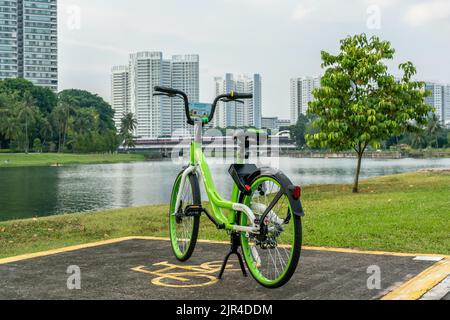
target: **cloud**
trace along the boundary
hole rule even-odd
[[[409,24],[413,26],[421,26],[431,22],[434,22],[445,19],[450,18],[450,1],[446,0],[431,0],[424,2],[413,5],[407,10],[404,20]]]

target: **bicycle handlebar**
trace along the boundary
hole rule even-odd
[[[155,94],[154,92],[153,96],[160,95],[165,95],[172,98],[177,96],[181,96],[181,97],[184,101],[185,108],[185,112],[188,124],[194,125],[195,124],[193,120],[191,118],[189,112],[189,103],[187,95],[182,91],[168,87],[160,86],[155,86],[154,88]]]
[[[161,95],[165,95],[172,98],[178,96],[183,98],[185,106],[185,111],[188,124],[194,125],[196,123],[192,119],[190,115],[189,108],[189,103],[187,95],[182,91],[168,87],[160,86],[155,86],[154,89],[155,92],[153,96]],[[223,94],[216,97],[212,105],[210,114],[207,123],[211,122],[213,118],[218,102],[222,101],[227,102],[237,101],[241,99],[252,99],[254,94],[246,93],[237,93],[233,91],[228,94]]]

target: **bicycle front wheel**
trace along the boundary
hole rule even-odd
[[[259,235],[241,233],[241,242],[243,254],[248,268],[254,279],[262,285],[269,288],[277,288],[287,283],[294,273],[297,267],[301,252],[302,230],[300,217],[293,213],[291,200],[286,193],[289,186],[284,184],[289,180],[285,177],[281,179],[273,175],[260,175],[254,179],[251,185],[252,194],[242,198],[244,204],[250,207],[259,221],[263,220],[263,227]],[[241,213],[240,218],[241,225],[246,226],[250,225],[246,215]],[[265,215],[268,208],[273,208]]]
[[[181,190],[182,173],[180,173],[175,181],[172,193],[169,214],[169,229],[172,249],[175,256],[179,261],[187,261],[191,256],[195,248],[199,230],[200,217],[197,215],[189,215],[186,210],[190,206],[197,205],[201,205],[201,199],[199,186],[197,177],[195,174],[191,174],[186,181],[183,189]],[[176,203],[178,194],[181,194],[181,205],[176,213]]]

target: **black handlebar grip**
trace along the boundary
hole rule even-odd
[[[253,94],[249,93],[235,93],[231,95],[231,98],[235,100],[240,99],[251,99],[253,98]]]
[[[175,95],[181,93],[177,90],[172,88],[160,86],[155,86],[154,89],[154,91],[164,93],[171,95]]]

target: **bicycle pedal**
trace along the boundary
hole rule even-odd
[[[201,215],[204,211],[203,207],[200,205],[188,205],[185,210],[184,215],[188,217],[200,217]]]

